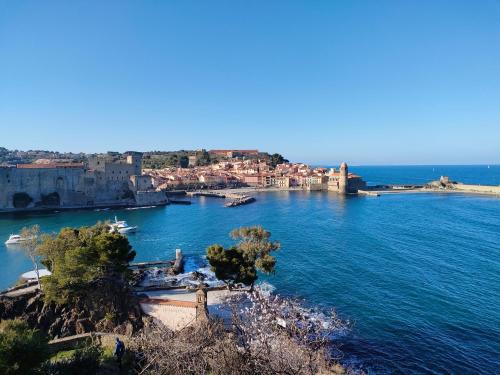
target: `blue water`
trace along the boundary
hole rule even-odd
[[[350,168],[350,171],[357,173],[363,176],[369,185],[386,184],[418,184],[422,185],[430,181],[438,180],[440,176],[449,176],[451,180],[471,184],[494,185],[500,185],[500,165],[476,165],[472,166],[450,165],[437,165],[433,166],[425,165],[420,166],[386,166],[382,167],[376,166],[355,166]]]
[[[65,226],[91,225],[98,220],[110,219],[115,215],[141,228],[137,234],[128,236],[140,260],[173,258],[176,247],[185,253],[199,260],[208,245],[213,243],[230,244],[229,231],[236,226],[262,224],[272,232],[274,238],[281,241],[276,275],[264,278],[275,286],[278,293],[300,297],[308,303],[335,308],[344,317],[353,322],[352,333],[343,340],[344,362],[362,366],[368,373],[443,374],[500,374],[500,198],[451,194],[397,194],[378,197],[341,197],[327,192],[279,192],[257,194],[257,203],[232,209],[224,208],[221,200],[210,198],[195,199],[191,205],[129,211],[125,210],[102,212],[87,211],[32,215],[0,216],[0,237],[2,241],[23,226],[39,223],[44,231],[56,231]],[[494,184],[500,179],[499,166],[451,167],[429,167],[352,167],[353,171],[362,174],[372,183],[421,183],[445,173],[460,181]],[[0,246],[0,286],[4,287],[15,281],[20,273],[30,269],[30,264],[19,251]]]

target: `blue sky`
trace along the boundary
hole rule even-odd
[[[291,160],[333,165],[344,159],[352,164],[449,164],[500,163],[500,2],[496,0],[453,0],[235,1],[42,1],[0,1],[0,146],[21,149],[50,149],[63,151],[158,150],[210,148],[253,148],[282,153]]]

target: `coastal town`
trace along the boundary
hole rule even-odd
[[[211,150],[207,153],[219,162],[205,166],[199,166],[197,162],[197,152],[189,157],[189,164],[187,168],[175,167],[144,171],[154,178],[158,187],[170,190],[183,189],[236,187],[248,186],[259,188],[274,188],[281,189],[298,188],[308,190],[327,190],[345,192],[354,192],[367,186],[360,176],[348,172],[347,164],[343,163],[339,169],[334,168],[312,167],[303,163],[291,163],[287,161],[274,166],[266,159],[259,159],[259,150]],[[198,153],[205,151],[201,149]]]
[[[168,196],[169,192],[245,187],[288,190],[299,189],[314,191],[333,191],[343,194],[352,194],[367,187],[361,176],[349,172],[347,164],[343,163],[337,168],[312,167],[302,163],[292,163],[280,156],[272,158],[266,153],[261,153],[257,150],[198,150],[185,157],[189,163],[155,169],[144,167],[145,156],[141,152],[111,153],[86,156],[83,161],[77,162],[71,159],[35,159],[28,163],[0,166],[0,185],[3,193],[0,197],[0,210],[6,211],[66,208],[82,208],[161,205],[169,203]]]
[[[358,194],[376,196],[387,193],[416,192],[454,192],[493,195],[500,195],[500,186],[473,185],[456,182],[445,176],[422,185],[384,185],[368,186],[361,176],[350,172],[347,164],[343,161],[339,167],[328,168],[311,166],[300,162],[290,162],[278,154],[271,154],[257,150],[201,150],[194,151],[142,152],[129,151],[124,153],[112,152],[90,155],[69,153],[65,154],[36,151],[30,152],[10,152],[0,166],[0,212],[65,209],[157,206],[172,203],[189,204],[189,201],[176,200],[175,196],[181,193],[192,196],[205,195],[234,199],[225,206],[230,207],[253,202],[256,198],[246,195],[252,191],[295,190],[334,192],[340,194]],[[12,165],[5,160],[22,161]]]

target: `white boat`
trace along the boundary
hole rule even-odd
[[[4,243],[7,245],[14,244],[18,244],[24,242],[22,241],[26,241],[26,238],[24,238],[17,234],[12,234],[8,237],[10,238]]]
[[[123,221],[118,221],[115,215],[115,222],[110,224],[110,233],[115,232],[122,234],[132,233],[136,231],[138,227],[136,226],[129,226],[127,222],[122,220]]]
[[[35,280],[37,277],[36,271],[34,270],[21,274],[23,275],[20,276],[24,279],[31,280]],[[49,270],[45,269],[39,269],[38,271],[38,275],[41,279],[41,277],[51,276],[52,274]]]

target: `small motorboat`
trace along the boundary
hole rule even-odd
[[[124,234],[136,232],[136,231],[138,227],[136,226],[129,226],[127,222],[122,220],[123,221],[118,221],[115,215],[115,222],[110,224],[110,233],[117,232],[121,234]]]
[[[19,244],[26,240],[26,238],[24,238],[17,234],[12,234],[8,237],[10,238],[4,243],[7,245],[15,244]]]

